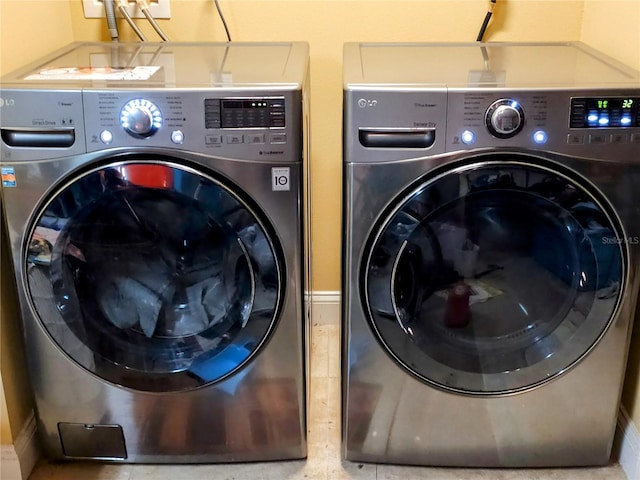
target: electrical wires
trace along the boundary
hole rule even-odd
[[[487,27],[492,16],[495,5],[497,0],[490,0],[487,12],[481,27],[476,40],[479,42],[482,42]]]
[[[218,0],[214,0],[216,8],[225,30],[227,38],[228,41],[231,42],[231,38],[227,24],[224,16],[219,4]]]

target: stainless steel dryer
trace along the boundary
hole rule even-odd
[[[344,53],[344,218],[342,438],[344,456],[353,461],[435,465],[509,467],[605,464],[609,461],[637,293],[640,232],[640,87],[639,74],[580,44],[475,44],[347,44]]]
[[[308,332],[303,293],[307,281],[303,259],[303,181],[306,150],[308,47],[305,43],[243,44],[129,44],[77,43],[2,79],[2,195],[22,313],[29,366],[37,408],[38,429],[47,454],[56,459],[96,459],[131,462],[225,462],[302,458],[306,456],[305,336]]]

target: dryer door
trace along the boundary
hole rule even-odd
[[[543,166],[517,161],[493,161],[489,156],[484,162],[467,165],[426,180],[401,197],[374,228],[374,234],[362,266],[364,302],[373,330],[390,355],[404,368],[422,380],[443,389],[472,394],[504,394],[531,388],[560,375],[586,355],[606,330],[615,313],[624,284],[625,267],[621,228],[599,195],[587,184]]]
[[[37,216],[31,232],[26,263],[26,275],[31,302],[43,326],[55,343],[78,364],[111,383],[143,391],[176,391],[194,388],[225,378],[242,368],[255,354],[274,328],[284,292],[282,251],[263,214],[249,198],[232,185],[204,173],[156,157],[152,160],[139,159],[117,162],[86,172],[54,191]]]

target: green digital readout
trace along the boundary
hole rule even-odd
[[[571,98],[571,113],[570,124],[571,128],[635,128],[640,127],[640,97],[589,97],[585,98]]]

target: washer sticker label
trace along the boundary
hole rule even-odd
[[[290,191],[290,167],[273,167],[272,170],[272,191]]]
[[[1,167],[1,173],[2,183],[3,187],[16,187],[17,185],[14,167]]]

